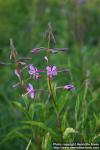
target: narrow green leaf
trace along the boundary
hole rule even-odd
[[[42,150],[48,150],[46,149],[51,150],[51,136],[49,132],[44,136],[42,143]]]
[[[67,107],[66,103],[67,105],[68,96],[68,92],[64,98],[64,96],[63,94],[59,100],[58,109],[59,109],[59,113],[61,113],[63,110],[66,105]]]
[[[27,141],[27,139],[23,134],[22,135],[20,131],[23,130],[29,129],[29,127],[28,126],[24,126],[22,127],[14,128],[14,129],[10,131],[6,136],[5,134],[3,139],[2,137],[2,142],[1,140],[0,144],[4,143],[9,140],[16,139],[14,138],[20,137],[26,141]]]
[[[28,144],[26,148],[26,150],[29,150],[29,148],[31,144],[31,139],[30,139]]]
[[[32,126],[36,126],[47,131],[51,133],[52,135],[57,136],[57,135],[51,128],[47,127],[44,123],[35,121],[22,121],[22,123],[32,125]]]
[[[21,111],[24,111],[24,109],[21,103],[20,103],[16,101],[12,102],[12,104],[13,106]]]
[[[100,142],[100,133],[94,137],[93,140],[94,141],[96,141],[98,138]]]

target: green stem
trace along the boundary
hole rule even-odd
[[[39,149],[40,150],[40,140],[36,138],[33,127],[31,124],[32,136],[32,138],[35,142],[37,146]],[[25,101],[24,99],[25,107],[25,114],[28,120],[32,120],[32,119],[28,111],[29,110],[29,106],[28,105]],[[32,148],[34,148],[34,146],[32,144],[32,140],[31,142]]]
[[[55,96],[54,96],[52,88],[52,84],[50,79],[48,79],[49,83],[50,92],[52,99],[53,104],[57,117],[58,122],[58,126],[61,130],[61,128],[60,116],[56,102]]]
[[[58,109],[56,102],[56,99],[54,95],[52,87],[52,83],[50,79],[48,78],[47,77],[49,91],[52,99],[53,106],[55,110],[57,118],[58,126],[58,128],[60,132],[61,137],[60,135],[61,139],[61,142],[63,140],[62,136],[61,123],[60,115]],[[50,50],[50,40],[51,32],[52,32],[49,28],[48,39],[48,52],[47,50],[48,63],[47,63],[49,66],[50,53],[49,48]]]

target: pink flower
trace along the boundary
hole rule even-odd
[[[32,84],[29,83],[29,86],[27,88],[27,94],[29,94],[29,96],[33,99],[35,96],[35,91],[32,85]]]
[[[74,90],[76,88],[71,84],[67,85],[66,86],[65,84],[64,89],[69,91],[71,90]]]
[[[56,76],[58,74],[57,67],[56,66],[47,66],[46,68],[47,72],[47,76],[51,79],[54,77],[52,76]]]
[[[34,77],[36,80],[39,79],[40,76],[38,72],[40,72],[38,69],[31,64],[29,66],[29,74],[34,76]]]

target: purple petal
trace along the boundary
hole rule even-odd
[[[34,76],[36,80],[38,80],[40,76],[37,72]]]
[[[36,67],[34,67],[31,63],[29,66],[29,74],[35,76],[35,75],[38,71]]]
[[[35,97],[35,92],[33,87],[32,84],[29,83],[28,88],[27,86],[27,91],[30,97],[33,98]]]
[[[74,90],[76,88],[71,84],[67,85],[66,86],[65,84],[64,89],[69,91],[71,90]]]
[[[36,54],[39,50],[39,48],[33,48],[32,51],[33,54]]]
[[[51,67],[47,66],[46,68],[47,72],[47,75],[51,74]]]
[[[29,87],[31,91],[32,90],[33,92],[33,88],[32,84],[29,83]]]
[[[48,77],[51,79],[52,79],[52,77],[57,75],[57,67],[55,66],[47,66],[46,68]]]
[[[31,64],[30,63],[29,68],[30,70],[34,70],[34,66]]]
[[[47,71],[51,71],[51,67],[47,66],[46,69]]]
[[[52,68],[53,75],[57,75],[57,68],[58,67],[54,66]]]
[[[30,92],[30,88],[27,88],[27,92],[29,93]]]
[[[30,92],[29,94],[32,99],[36,96],[35,95],[34,92]]]

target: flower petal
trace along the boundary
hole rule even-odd
[[[74,85],[70,84],[69,85],[65,85],[64,88],[66,90],[71,91],[69,90],[74,90],[75,89]]]

